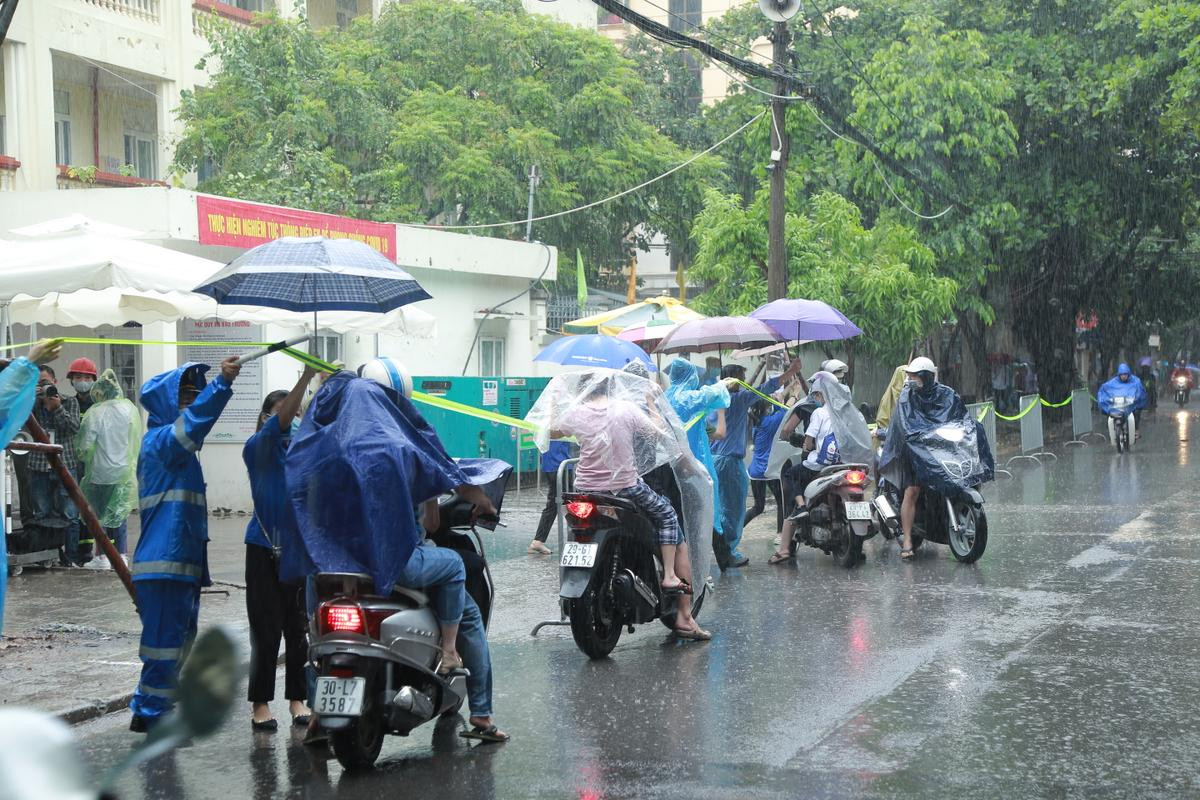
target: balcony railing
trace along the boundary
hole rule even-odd
[[[66,165],[58,165],[57,188],[62,189],[115,188],[154,186],[166,187],[167,183],[163,181],[96,170],[92,172],[91,168],[73,168]]]
[[[107,10],[156,23],[160,20],[160,0],[82,0],[82,2]]]

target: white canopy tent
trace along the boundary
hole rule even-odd
[[[122,325],[128,323],[167,322],[183,318],[240,321],[305,328],[312,323],[308,315],[270,308],[219,305],[211,298],[190,291],[225,265],[136,239],[133,231],[96,223],[77,217],[32,226],[13,233],[37,234],[35,238],[0,242],[0,304],[5,307],[9,324],[80,326]],[[341,333],[352,331],[401,333],[424,339],[436,335],[436,319],[411,305],[383,315],[360,312],[329,312],[321,317],[321,327]]]

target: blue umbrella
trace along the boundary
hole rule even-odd
[[[641,361],[651,373],[657,370],[646,353],[636,344],[611,336],[596,334],[566,336],[552,343],[535,356],[534,360],[576,366],[620,369],[633,360]]]
[[[412,276],[377,251],[362,242],[346,239],[284,237],[255,247],[234,260],[194,291],[213,297],[218,303],[273,307],[302,312],[343,310],[385,313],[401,306],[431,297]]]

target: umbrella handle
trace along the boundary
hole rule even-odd
[[[286,340],[275,343],[267,347],[258,349],[245,354],[239,357],[235,362],[239,367],[248,362],[262,357],[270,353],[278,351],[304,342],[312,338],[312,334],[305,334]]]

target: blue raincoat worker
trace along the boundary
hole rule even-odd
[[[1099,409],[1108,419],[1110,441],[1115,441],[1115,431],[1112,414],[1124,415],[1128,418],[1130,441],[1136,439],[1136,427],[1140,412],[1148,405],[1148,395],[1142,381],[1135,375],[1126,363],[1120,363],[1115,377],[1100,386],[1097,395]]]
[[[201,586],[211,585],[207,562],[207,509],[204,478],[197,452],[232,396],[232,384],[241,370],[233,356],[221,363],[220,373],[205,385],[207,365],[191,362],[147,380],[141,389],[140,402],[148,413],[148,432],[144,435],[138,463],[139,505],[142,532],[133,556],[131,572],[136,587],[138,610],[143,625],[139,653],[144,667],[130,706],[133,713],[130,730],[144,733],[173,707],[179,665],[197,627]]]
[[[28,358],[22,356],[11,360],[0,374],[0,448],[5,447],[25,423],[33,409],[39,375],[38,365],[48,363],[58,357],[61,344],[54,340],[38,342],[32,347]],[[4,600],[6,590],[7,568],[0,568],[0,632],[3,628]],[[4,544],[3,528],[0,528],[0,544]]]
[[[668,401],[686,426],[699,414],[707,415],[711,412],[729,407],[731,399],[728,385],[731,381],[701,385],[700,369],[685,359],[676,358],[668,365],[666,374],[671,383],[665,393]],[[714,514],[713,527],[716,534],[723,536],[721,513],[720,490],[715,463],[703,419],[687,429],[688,442],[693,455],[707,470],[712,480],[714,493]],[[723,553],[717,552],[718,562],[722,560]]]
[[[718,514],[722,522],[724,537],[731,551],[732,567],[746,566],[750,559],[737,550],[742,537],[749,480],[745,459],[749,430],[749,412],[752,405],[760,398],[758,394],[744,389],[736,389],[731,394],[730,405],[724,412],[724,425],[718,424],[718,435],[713,445],[714,459],[720,488],[717,497],[722,505]],[[789,381],[801,368],[801,360],[795,359],[783,375],[766,381],[757,388],[762,394],[770,394]],[[723,377],[745,380],[745,369],[737,365],[726,365],[722,372]]]

